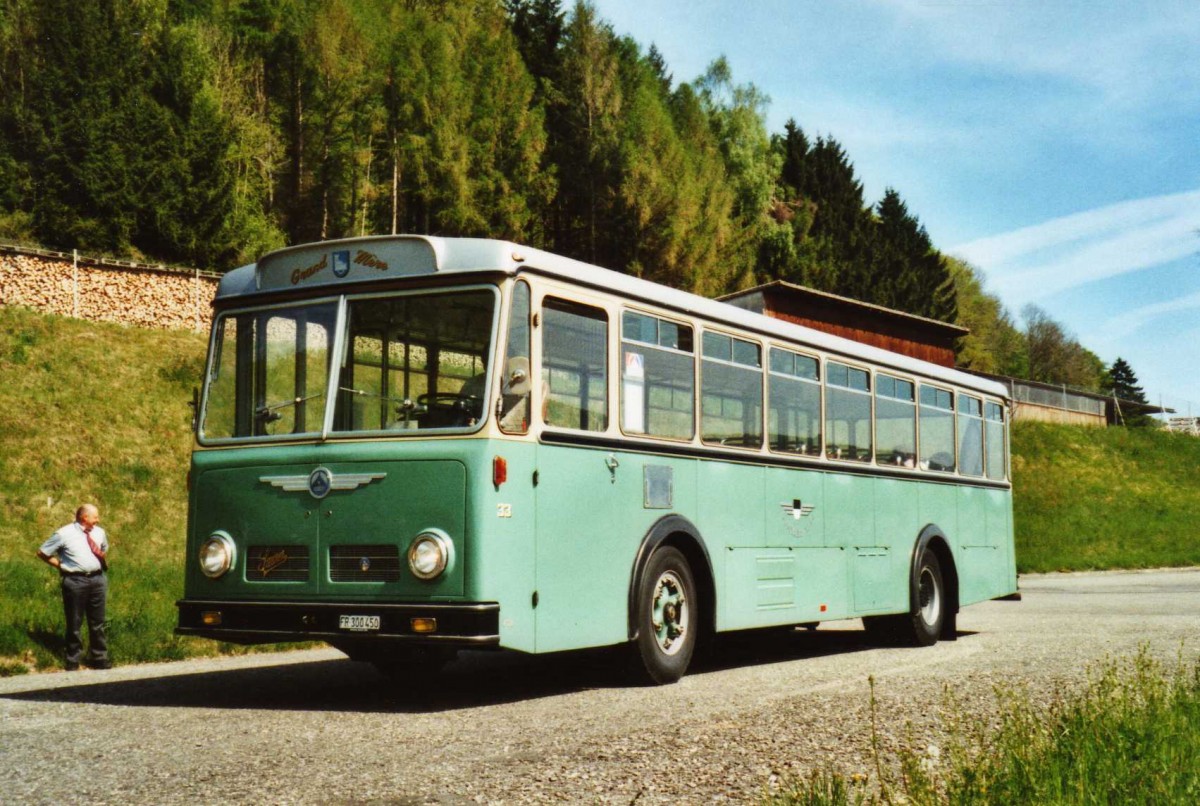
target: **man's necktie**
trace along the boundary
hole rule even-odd
[[[91,535],[92,527],[85,527],[83,530],[90,549],[99,561],[101,566],[101,570],[107,570],[107,563],[98,545],[93,539]]]

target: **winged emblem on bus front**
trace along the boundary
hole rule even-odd
[[[800,499],[795,499],[791,502],[783,502],[781,505],[782,510],[796,520],[798,520],[802,517],[810,515],[814,509],[816,505],[807,504],[803,504]]]
[[[306,475],[272,476],[261,476],[258,481],[289,492],[308,491],[314,498],[321,499],[333,491],[348,491],[386,477],[387,473],[346,473],[334,474],[326,468],[319,467]]]

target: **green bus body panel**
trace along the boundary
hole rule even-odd
[[[711,566],[717,598],[716,627],[722,631],[907,611],[914,546],[927,525],[943,532],[957,572],[962,606],[1016,590],[1010,490],[845,473],[832,469],[791,468],[515,439],[462,438],[362,441],[198,451],[193,459],[186,596],[197,599],[417,602],[499,602],[501,646],[526,651],[544,652],[621,643],[628,639],[630,584],[641,544],[655,523],[666,515],[681,515],[697,528]],[[396,544],[402,561],[399,580],[381,583],[331,582],[327,559],[330,546]],[[308,546],[313,571],[306,583],[275,582],[246,567],[244,549],[247,545]],[[443,577],[429,584],[409,573],[405,553],[412,538],[426,528],[441,529],[454,539],[455,562]],[[316,500],[307,491],[285,492],[259,480],[263,476],[306,475],[320,465],[338,473],[387,473],[384,478]],[[200,574],[195,558],[200,543],[218,528],[233,534],[241,553],[236,570],[212,581]],[[491,482],[494,456],[506,459],[508,480],[498,487]],[[647,477],[669,480],[667,500],[648,494]]]
[[[195,452],[193,462],[185,595],[189,599],[262,601],[427,602],[492,601],[501,603],[501,644],[529,651],[536,649],[532,613],[534,512],[532,502],[533,445],[512,441],[466,439],[331,443],[319,445],[253,447]],[[401,567],[397,580],[383,582],[332,582],[328,559],[331,547],[395,545]],[[434,581],[419,581],[408,569],[406,555],[410,542],[420,531],[433,528],[447,533],[454,543],[454,561],[444,574]],[[334,473],[386,473],[384,477],[348,491],[332,491],[320,501],[306,491],[286,492],[260,480],[264,476],[305,476],[320,465]],[[305,547],[310,557],[307,582],[278,581],[245,562],[249,546]],[[239,554],[236,567],[220,579],[210,580],[200,572],[196,560],[200,543],[215,530],[225,530],[236,540]],[[507,457],[510,478],[523,480],[496,488],[492,483],[492,457],[498,453]],[[512,517],[497,517],[502,510]]]
[[[696,460],[544,444],[538,446],[537,525],[537,651],[550,651],[620,643],[628,638],[628,597],[635,560],[642,541],[655,522],[666,514],[696,512]],[[644,474],[646,465],[669,468],[673,482],[673,509],[645,508]]]
[[[543,443],[538,447],[537,528],[538,651],[551,651],[616,643],[627,639],[627,598],[633,567],[642,538],[664,514],[679,514],[698,527],[716,581],[718,631],[902,612],[908,609],[909,579],[917,538],[929,524],[945,531],[960,580],[960,603],[966,604],[1015,591],[1010,532],[1011,497],[1008,490],[965,487],[924,481],[646,454]],[[646,466],[670,467],[674,496],[670,510],[647,508],[643,483]]]

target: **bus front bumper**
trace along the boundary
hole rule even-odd
[[[392,642],[415,644],[485,647],[499,645],[499,603],[404,603],[400,604],[305,602],[298,601],[256,602],[184,599],[176,602],[179,618],[175,634],[197,636],[241,644],[251,644],[302,641],[324,641],[336,644],[349,641]]]

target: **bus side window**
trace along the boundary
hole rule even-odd
[[[622,318],[621,389],[621,427],[624,432],[677,439],[690,439],[694,432],[694,377],[693,332],[690,326],[631,311],[625,311]]]
[[[920,388],[919,421],[920,453],[919,468],[925,470],[951,472],[955,471],[955,426],[953,394],[949,391],[922,384]]]
[[[608,423],[607,388],[607,315],[603,310],[547,297],[543,303],[542,359],[542,413],[546,425],[588,431],[605,431]]]
[[[508,329],[505,361],[501,368],[502,375],[498,411],[500,429],[507,433],[523,434],[527,432],[530,418],[529,401],[531,384],[530,373],[530,288],[524,281],[518,281],[514,284]]]
[[[876,379],[876,445],[877,461],[881,464],[910,468],[915,468],[916,442],[916,415],[915,388],[913,382],[877,372]]]
[[[982,476],[984,472],[983,415],[981,401],[977,398],[959,394],[958,432],[959,436],[959,473],[971,476]]]
[[[828,458],[870,463],[872,459],[872,444],[871,427],[872,405],[870,375],[866,370],[830,361],[826,365],[826,454]]]
[[[769,398],[769,434],[771,451],[819,456],[821,447],[821,391],[819,362],[814,358],[774,347],[770,349]]]
[[[756,343],[715,332],[704,332],[702,340],[701,384],[701,423],[702,439],[705,443],[760,448],[763,441],[763,379],[761,347]]]
[[[987,477],[993,480],[1004,480],[1006,472],[1005,463],[1005,431],[1004,412],[1001,405],[991,402],[986,402],[986,416],[985,431],[986,439],[985,446]]]

